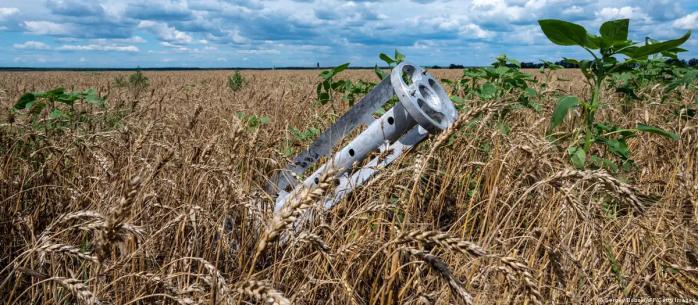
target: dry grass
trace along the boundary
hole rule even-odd
[[[300,190],[282,213],[272,216],[274,198],[264,191],[270,177],[290,160],[281,152],[284,147],[300,150],[310,143],[291,138],[288,128],[328,127],[334,118],[330,106],[313,106],[316,71],[242,72],[250,84],[235,93],[226,88],[226,72],[146,72],[152,86],[137,96],[112,84],[115,73],[48,72],[44,73],[0,73],[0,245],[0,298],[7,304],[251,304],[585,304],[616,297],[698,297],[698,121],[680,119],[675,112],[679,105],[692,103],[697,92],[682,92],[677,101],[655,103],[657,90],[642,92],[648,99],[625,112],[615,96],[609,98],[614,107],[602,108],[597,116],[629,127],[639,122],[659,126],[681,135],[678,143],[646,134],[629,141],[638,169],[613,176],[603,171],[573,171],[564,159],[564,148],[545,138],[555,93],[584,95],[578,71],[561,71],[549,83],[542,114],[528,110],[500,111],[515,100],[510,96],[489,105],[475,99],[458,124],[464,126],[479,119],[470,129],[454,129],[424,142],[369,183],[329,211],[318,210],[318,201],[331,189],[332,179],[327,175],[317,188]],[[50,89],[59,85],[75,90],[92,87],[108,97],[109,110],[83,109],[95,119],[54,135],[30,128],[25,116],[7,110],[24,91]],[[270,116],[270,124],[252,129],[234,115],[238,112]],[[373,79],[372,71],[349,71],[351,78]],[[460,70],[433,71],[439,77],[457,78]],[[561,129],[569,131],[576,118],[572,116]],[[308,212],[314,215],[302,223],[296,221]],[[340,113],[348,107],[338,102],[334,106]]]

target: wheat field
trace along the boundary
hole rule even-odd
[[[640,122],[662,127],[681,136],[677,142],[643,133],[629,142],[637,168],[614,175],[602,170],[575,170],[565,158],[565,147],[546,137],[556,94],[585,95],[583,79],[577,70],[556,71],[552,80],[534,70],[529,72],[548,84],[541,97],[542,112],[508,106],[516,98],[505,96],[494,101],[468,100],[456,127],[431,137],[392,164],[375,179],[326,212],[319,208],[317,201],[333,189],[331,177],[325,176],[317,188],[300,190],[280,214],[273,215],[274,196],[264,191],[271,177],[291,160],[285,150],[296,153],[313,142],[292,137],[288,129],[326,128],[349,107],[338,99],[321,107],[314,102],[318,71],[241,71],[248,83],[235,93],[226,86],[228,71],[145,72],[151,86],[139,93],[114,86],[114,78],[129,72],[0,72],[0,298],[7,304],[472,304],[599,304],[625,298],[669,298],[698,303],[698,121],[676,115],[677,107],[694,103],[697,92],[678,92],[674,101],[661,103],[657,87],[642,91],[643,101],[628,108],[615,93],[605,92],[609,107],[600,110],[598,116],[627,126]],[[9,110],[25,91],[47,90],[60,85],[71,91],[94,87],[107,100],[107,110],[81,109],[90,119],[57,132],[32,128],[26,116]],[[269,123],[251,127],[235,114],[267,116]],[[352,70],[347,74],[354,79],[375,79],[370,70]],[[461,70],[432,70],[439,78],[458,78]],[[315,213],[313,220],[293,229],[295,220],[305,213]],[[579,118],[573,113],[560,130],[569,130]]]

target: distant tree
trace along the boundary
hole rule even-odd
[[[463,69],[464,67],[463,65],[455,64],[450,64],[449,67],[449,69]]]
[[[555,62],[556,65],[559,65],[565,68],[579,68],[579,65],[574,63],[569,62],[565,60],[563,60]]]
[[[530,69],[535,68],[539,68],[543,66],[543,64],[541,63],[523,62],[521,62],[521,68],[528,68]]]
[[[671,65],[684,67],[688,65],[687,61],[682,59],[675,59],[672,58],[668,59],[664,62]]]
[[[688,61],[688,65],[692,67],[698,66],[698,59],[694,58]]]

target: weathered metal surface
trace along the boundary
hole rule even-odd
[[[336,178],[338,184],[333,194],[323,200],[325,208],[330,208],[355,189],[365,183],[381,170],[395,160],[406,151],[427,137],[429,133],[437,133],[447,128],[455,121],[457,113],[448,96],[437,80],[420,67],[407,63],[401,63],[391,71],[391,76],[385,79],[365,97],[319,137],[307,150],[299,154],[281,175],[276,183],[277,193],[276,212],[283,207],[291,190],[301,186],[291,173],[301,174],[321,157],[329,155],[330,151],[339,140],[362,123],[367,123],[368,127],[345,146],[337,151],[330,159],[302,182],[303,186],[310,187],[319,182],[319,177],[330,167],[338,170]],[[389,100],[393,95],[397,95],[400,102],[377,119],[373,119],[372,114]],[[355,165],[361,163],[370,153],[382,152],[361,168],[355,169]]]

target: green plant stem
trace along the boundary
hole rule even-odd
[[[615,134],[625,132],[635,132],[638,130],[634,129],[619,129],[617,130],[603,134],[602,136],[605,137]]]
[[[591,101],[584,110],[585,114],[585,120],[586,124],[585,135],[584,151],[588,152],[593,141],[594,135],[594,125],[595,113],[598,107],[600,99],[603,77],[598,75],[594,82],[594,86],[592,90],[592,96]]]

